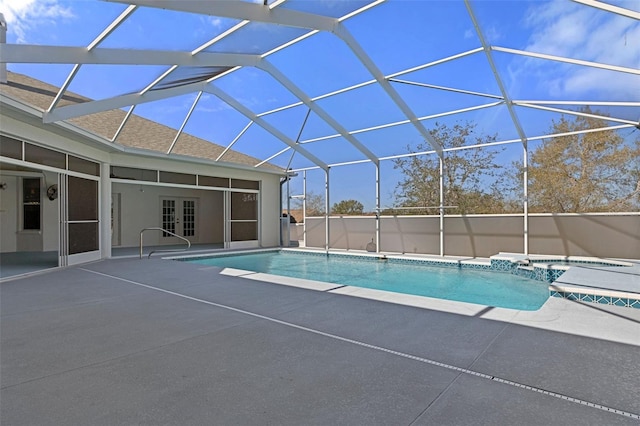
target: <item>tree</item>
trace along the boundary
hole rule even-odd
[[[541,145],[530,151],[530,161],[528,170],[529,186],[529,204],[531,212],[576,212],[621,211],[639,210],[640,206],[640,137],[633,141],[626,141],[620,134],[613,130],[602,131],[550,138],[543,141]],[[552,121],[551,134],[602,128],[607,126],[606,121],[598,118],[579,116],[569,120],[563,115],[558,121]],[[581,112],[593,114],[589,107],[584,107]]]
[[[503,194],[503,188],[506,179],[494,160],[500,151],[492,149],[472,148],[446,152],[444,159],[444,205],[458,207],[444,211],[449,214],[488,213],[504,212],[506,203]],[[394,160],[394,168],[402,171],[404,177],[396,186],[395,204],[405,207],[436,207],[440,205],[439,161],[437,154],[401,158]],[[435,128],[429,131],[434,139],[444,148],[458,148],[466,145],[485,144],[496,140],[496,135],[483,135],[475,133],[476,123],[464,122],[450,126],[436,123]],[[394,210],[403,214],[434,214],[439,212],[437,208],[421,210]],[[432,150],[431,146],[422,142],[416,148],[416,152]]]
[[[363,214],[364,207],[363,204],[356,200],[350,199],[348,200],[344,200],[334,204],[331,210],[332,214],[347,215],[359,215]]]
[[[306,209],[305,216],[319,216],[325,214],[325,203],[323,195],[313,193],[312,191],[308,191],[305,196],[306,205]],[[294,199],[293,204],[293,208],[298,209],[302,209],[302,200],[298,199]]]

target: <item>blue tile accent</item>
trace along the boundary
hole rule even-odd
[[[586,295],[581,295],[581,299],[580,300],[585,302],[589,302],[591,303],[595,302],[595,297],[594,295],[584,294]]]
[[[616,298],[615,297],[612,301],[612,304],[616,306],[627,306],[628,304],[628,299]]]
[[[565,298],[570,300],[593,303],[640,309],[640,299],[612,297],[572,292],[565,292],[554,290],[550,290],[550,297]]]

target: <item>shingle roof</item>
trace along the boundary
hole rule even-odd
[[[117,144],[130,147],[166,153],[175,137],[177,130],[145,118],[132,114],[117,139]],[[57,87],[18,73],[8,72],[8,82],[0,87],[2,93],[42,111],[47,110],[58,91]],[[70,119],[68,122],[106,139],[112,139],[125,117],[126,112],[117,109]],[[179,138],[172,152],[175,154],[214,160],[221,154],[225,147],[188,134],[183,132]],[[255,166],[260,160],[233,150],[228,150],[220,161],[244,165]],[[66,92],[60,100],[60,105],[76,104],[92,100],[71,92]],[[272,170],[281,170],[279,167],[266,163],[260,167]]]

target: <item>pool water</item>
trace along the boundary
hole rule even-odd
[[[510,274],[449,267],[442,267],[403,263],[395,263],[391,260],[363,259],[353,259],[348,256],[331,255],[325,256],[302,254],[286,252],[266,252],[262,253],[185,259],[187,261],[204,265],[238,269],[346,285],[473,303],[489,306],[523,310],[538,310],[549,297],[548,284]]]

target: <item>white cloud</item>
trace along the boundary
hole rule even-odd
[[[503,34],[498,30],[498,28],[492,25],[487,27],[483,29],[483,35],[487,41],[491,44],[495,44],[496,43],[503,38]],[[464,33],[463,37],[466,39],[478,38],[476,30],[472,28],[468,28]]]
[[[640,68],[640,23],[631,19],[575,3],[562,0],[554,0],[531,8],[523,24],[532,31],[525,50],[564,57],[636,69]],[[573,97],[580,97],[592,95],[622,100],[637,99],[640,91],[632,88],[640,86],[640,76],[630,74],[601,70],[591,67],[573,66],[551,61],[527,60],[514,70],[519,77],[530,75],[538,76],[540,84],[550,94]]]
[[[72,19],[74,15],[71,9],[60,4],[58,0],[0,0],[0,13],[3,13],[8,25],[8,32],[15,35],[17,43],[28,43],[30,32],[42,24],[53,22],[60,19]]]

